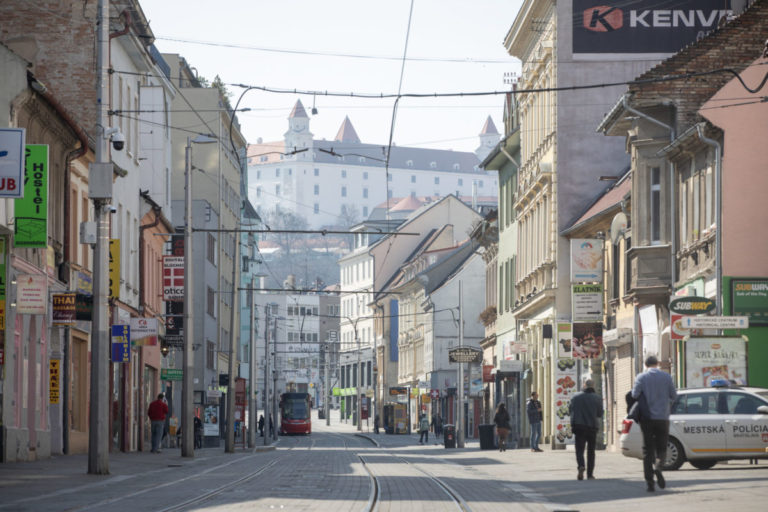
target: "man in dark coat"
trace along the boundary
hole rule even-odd
[[[575,448],[578,471],[577,480],[583,480],[585,468],[584,454],[585,444],[587,449],[587,457],[586,470],[588,479],[594,479],[596,437],[599,429],[599,420],[603,415],[603,406],[601,397],[595,391],[592,379],[585,379],[582,391],[575,394],[570,401],[569,410],[571,426],[575,437]]]

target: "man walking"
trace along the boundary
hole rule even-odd
[[[419,444],[424,444],[424,440],[428,444],[429,431],[430,425],[429,419],[428,419],[426,414],[422,414],[419,423],[419,427],[420,437]]]
[[[535,390],[526,404],[526,409],[531,429],[530,442],[532,452],[540,452],[544,451],[539,448],[539,441],[541,436],[542,408],[541,403],[538,399],[538,394]]]
[[[662,465],[665,459],[669,432],[669,426],[670,406],[677,396],[674,384],[670,375],[658,368],[658,360],[656,356],[652,355],[646,359],[645,363],[647,370],[637,376],[632,391],[632,397],[640,402],[640,424],[643,436],[644,450],[643,468],[648,492],[654,492],[654,474],[660,488],[665,488],[666,483],[662,473]]]
[[[595,393],[593,380],[588,378],[584,380],[583,391],[577,393],[572,397],[569,407],[570,422],[575,438],[575,448],[578,472],[577,479],[583,481],[585,468],[584,454],[585,444],[587,449],[587,459],[586,470],[588,479],[594,479],[595,455],[596,436],[599,429],[599,420],[603,415],[603,406],[601,397]]]
[[[164,394],[160,393],[155,401],[151,402],[148,409],[148,415],[151,422],[151,433],[152,453],[160,453],[160,445],[163,434],[166,416],[169,412],[167,404],[164,399]]]

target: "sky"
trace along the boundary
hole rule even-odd
[[[502,43],[523,1],[519,0],[414,0],[408,35],[411,0],[219,0],[139,0],[162,53],[179,53],[202,76],[211,81],[218,74],[224,83],[253,85],[286,90],[373,94],[418,93],[504,91],[511,87],[503,82],[505,73],[520,72],[520,61],[508,54]],[[370,99],[275,93],[253,90],[244,95],[239,107],[252,109],[237,115],[248,142],[283,140],[291,107],[300,98],[310,116],[310,130],[316,139],[333,140],[345,117],[349,117],[363,143],[388,144],[394,99]],[[478,136],[489,114],[502,133],[503,95],[468,98],[401,98],[397,111],[393,140],[396,145],[472,151],[480,144]],[[244,89],[230,85],[233,107]],[[319,114],[309,114],[313,104]]]

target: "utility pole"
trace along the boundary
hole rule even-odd
[[[228,368],[229,381],[227,393],[227,436],[225,444],[225,452],[234,454],[235,424],[235,416],[234,412],[235,404],[235,364],[236,354],[235,345],[240,333],[239,326],[235,327],[235,313],[238,302],[237,281],[239,262],[240,233],[233,233],[234,243],[234,252],[232,265],[233,269],[232,274],[232,300],[230,306],[230,334]]]
[[[256,361],[255,352],[256,325],[255,296],[255,276],[252,276],[251,289],[249,292],[250,296],[250,315],[249,319],[250,325],[249,348],[249,362],[248,403],[249,418],[248,427],[248,448],[255,448],[257,423],[256,412],[257,406],[255,388],[256,390],[256,374],[255,365]]]
[[[275,315],[273,330],[273,342],[274,346],[273,357],[273,367],[272,371],[273,381],[272,407],[273,421],[273,440],[277,441],[278,425],[277,394],[277,382],[278,378],[277,365],[277,322],[278,316]]]
[[[95,147],[95,162],[91,166],[92,187],[89,191],[89,196],[93,200],[97,238],[94,250],[93,275],[93,325],[91,349],[91,360],[89,420],[88,474],[109,474],[109,411],[108,402],[109,312],[108,308],[109,278],[107,269],[109,236],[108,202],[112,197],[112,166],[108,150],[108,112],[109,96],[107,72],[109,65],[109,21],[107,0],[99,0],[97,8],[97,56],[96,87],[98,114]]]
[[[356,382],[357,416],[357,430],[361,432],[361,414],[362,406],[361,404],[362,400],[360,391],[361,391],[362,370],[361,365],[361,347],[357,329],[357,322],[359,318],[355,318],[354,333],[357,346],[357,375]]]
[[[330,346],[330,342],[326,342],[325,359],[325,384],[324,388],[325,392],[325,411],[326,425],[330,427],[330,402],[331,398],[330,381],[329,374],[330,376],[330,355],[329,350]]]
[[[456,435],[458,448],[465,448],[464,438],[464,363],[459,362],[459,367],[458,398],[459,405],[458,410],[457,432]],[[464,335],[463,308],[463,301],[462,280],[458,282],[459,289],[459,347],[463,347]]]
[[[269,334],[270,310],[270,304],[265,304],[265,320],[264,331],[265,351],[264,390],[264,397],[263,395],[265,422],[264,445],[268,445],[267,440],[269,437],[269,403],[268,401],[270,397],[269,374],[269,342],[268,338]]]

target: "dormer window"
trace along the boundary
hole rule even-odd
[[[360,163],[364,163],[366,162],[366,158],[364,157],[359,157],[359,161]]]
[[[414,164],[412,160],[408,160],[407,162],[406,160],[406,166],[411,168],[415,165]]]
[[[433,162],[430,162],[430,168],[435,169],[437,168],[437,164],[434,160]]]
[[[457,171],[461,170],[460,169],[460,165],[458,163],[454,163],[453,165],[453,169]]]

